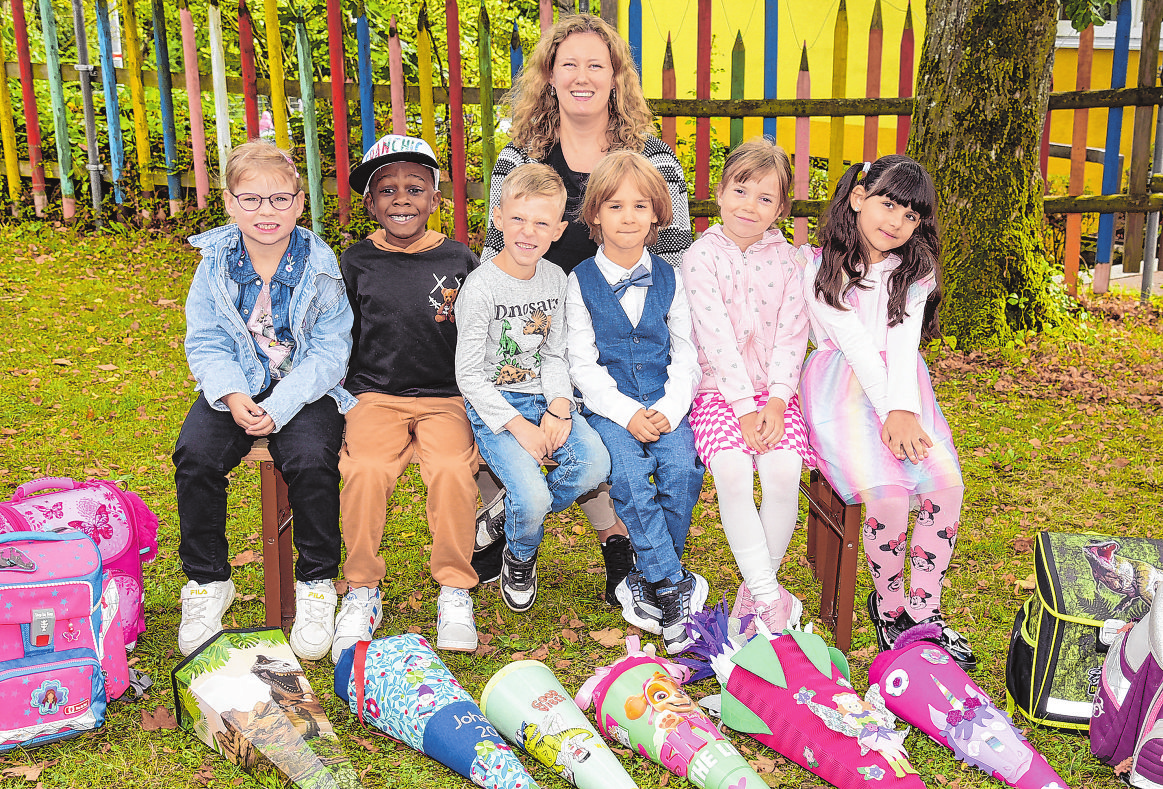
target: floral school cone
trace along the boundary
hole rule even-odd
[[[335,668],[335,691],[365,723],[433,758],[485,789],[535,789],[537,785],[473,700],[423,638],[412,633],[369,641],[361,641],[343,653]]]
[[[878,787],[909,787],[921,789],[925,786],[912,766],[902,745],[908,730],[895,730],[895,719],[874,687],[862,698],[853,691],[844,654],[829,647],[818,635],[800,630],[787,630],[775,637],[760,620],[756,624],[759,632],[740,648],[728,638],[728,617],[725,603],[694,615],[693,624],[699,635],[689,653],[699,655],[699,660],[678,659],[695,671],[690,681],[716,676],[724,689],[720,698],[722,722],[731,728],[745,733],[840,789],[853,789],[874,783]],[[710,707],[713,700],[704,698],[703,704]]]
[[[492,677],[482,692],[480,705],[487,718],[502,735],[579,789],[636,789],[636,784],[575,703],[548,666],[537,660],[523,660],[506,665]]]
[[[260,774],[273,768],[297,787],[308,789],[358,789],[361,785],[301,667],[280,629],[224,630],[175,667],[172,676],[178,724],[245,771]]]
[[[939,625],[927,624],[912,628],[899,636],[894,649],[883,652],[874,659],[869,671],[869,682],[881,687],[887,707],[897,715],[952,751],[957,758],[1010,785],[1022,789],[1065,789],[1066,783],[1026,741],[1010,720],[952,659],[948,653],[931,640],[940,636]]]
[[[599,727],[603,734],[634,750],[702,789],[756,789],[767,786],[680,685],[678,678],[687,676],[685,667],[664,661],[640,649],[637,636],[626,638],[628,654],[609,666],[601,667],[583,686],[576,697],[577,707],[587,709],[593,703]]]

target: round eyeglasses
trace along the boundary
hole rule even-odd
[[[269,202],[271,208],[277,211],[283,211],[289,209],[293,204],[299,192],[293,193],[276,193],[266,197],[251,193],[239,194],[231,193],[240,207],[247,212],[253,212],[258,210],[264,201]]]

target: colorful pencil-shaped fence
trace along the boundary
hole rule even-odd
[[[333,117],[336,177],[337,183],[339,223],[345,226],[349,220],[351,203],[349,179],[350,172],[348,119],[345,86],[345,71],[342,20],[339,0],[328,0],[326,5],[331,85],[331,96]]]
[[[117,88],[108,0],[95,0],[94,6],[95,12],[102,73],[102,83],[106,112],[106,124],[109,143],[109,170],[115,202],[119,205],[124,202],[124,192],[121,181],[124,168],[124,144],[120,120],[120,103]]]
[[[8,81],[6,73],[3,77],[3,88],[0,92],[0,140],[3,144],[6,180],[13,211],[15,215],[21,192],[21,182],[13,110],[8,89]],[[0,62],[6,62],[6,54],[3,38],[0,36]]]
[[[24,9],[23,0],[12,0],[13,26],[19,64],[23,109],[30,162],[31,180],[35,211],[38,216],[42,215],[47,203],[46,188],[38,109],[33,80],[33,73],[28,31]]]
[[[357,58],[359,83],[362,147],[366,152],[377,140],[374,105],[374,88],[372,72],[370,40],[370,27],[365,3],[361,0],[357,1],[356,20]]]
[[[163,0],[152,0],[151,5],[159,92],[168,193],[171,215],[176,215],[180,209],[181,184],[176,162],[177,146],[171,72]]]
[[[58,176],[61,186],[64,218],[71,218],[75,212],[75,201],[71,174],[72,164],[71,148],[68,131],[68,115],[65,105],[59,53],[59,45],[54,12],[51,0],[40,0],[41,27],[44,34],[46,63],[48,70],[52,116],[58,159]]]
[[[198,67],[197,52],[193,19],[188,6],[188,0],[179,0],[178,4],[180,17],[184,72],[189,112],[192,151],[197,203],[198,208],[206,208],[209,185],[206,158],[206,141],[201,96],[201,79]]]
[[[1088,119],[1089,109],[1083,108],[1074,111],[1072,145],[1068,194],[1081,196],[1085,183],[1085,173]],[[1081,253],[1081,238],[1082,214],[1071,213],[1067,218],[1064,257],[1065,284],[1070,295],[1077,296],[1077,283]],[[1080,36],[1078,54],[1078,69],[1076,90],[1085,91],[1090,89],[1094,42],[1094,26],[1090,25]]]
[[[913,87],[914,49],[915,45],[911,1],[907,4],[905,18],[900,45],[899,66],[898,96],[902,98],[913,97]],[[897,121],[896,149],[898,153],[904,153],[907,147],[909,136],[911,117],[907,115],[900,115]]]
[[[323,230],[323,194],[321,174],[321,161],[317,130],[314,85],[312,70],[313,62],[305,19],[296,12],[295,24],[296,42],[301,97],[304,107],[304,126],[305,154],[308,176],[308,189],[310,197],[310,213],[313,231],[320,235]]]
[[[405,97],[401,44],[398,32],[396,16],[392,15],[389,27],[389,72],[391,96],[392,124],[393,133],[399,135],[407,135]]]

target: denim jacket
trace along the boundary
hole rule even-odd
[[[187,329],[185,347],[189,367],[206,399],[216,410],[229,411],[222,398],[232,392],[243,392],[253,397],[262,392],[267,370],[255,351],[253,340],[237,308],[239,285],[230,278],[227,267],[243,237],[236,225],[225,225],[190,238],[190,244],[201,250],[202,258],[194,276],[186,302]],[[346,413],[357,401],[340,384],[345,374],[352,344],[351,331],[353,316],[334,253],[318,236],[306,230],[309,240],[308,264],[290,302],[290,324],[296,345],[291,370],[262,404],[274,422],[276,433],[305,405],[326,394],[335,400],[341,413]]]

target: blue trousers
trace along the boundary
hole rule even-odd
[[[606,480],[610,470],[610,459],[601,439],[579,415],[574,414],[568,439],[551,457],[558,465],[544,474],[538,460],[534,459],[507,429],[497,434],[487,427],[467,400],[466,407],[480,454],[491,470],[500,478],[506,489],[506,511],[505,534],[509,550],[518,560],[527,560],[537,552],[543,537],[543,521],[548,512],[564,511],[580,496],[592,490]],[[543,395],[501,391],[502,395],[521,415],[534,424],[539,424],[548,406]]]
[[[694,507],[702,487],[704,467],[695,450],[693,432],[686,417],[672,430],[653,442],[640,442],[627,429],[599,415],[590,413],[586,417],[590,425],[601,437],[611,457],[610,491],[616,513],[626,525],[637,556],[637,569],[651,584],[666,579],[677,583],[683,575],[682,557]]]

